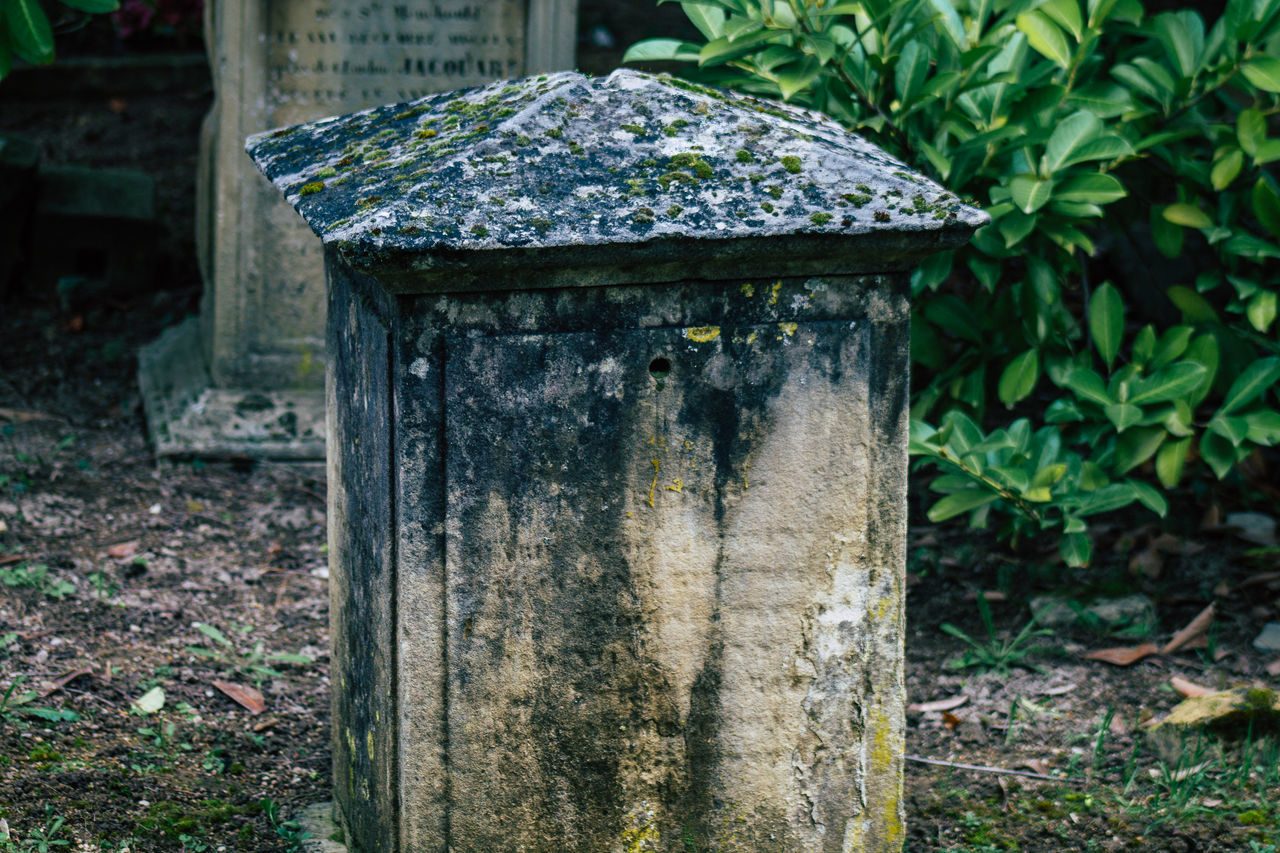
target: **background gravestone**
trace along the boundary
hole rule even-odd
[[[927,253],[960,245],[988,218],[824,116],[672,79],[622,70],[600,79],[566,72],[434,97],[253,137],[250,153],[324,240],[329,293],[329,533],[335,793],[352,849],[361,853],[707,851],[766,853],[889,853],[901,850],[909,269]]]
[[[171,329],[141,354],[141,382],[150,430],[160,454],[248,455],[305,458],[323,458],[324,297],[321,246],[304,224],[243,156],[243,138],[265,129],[526,73],[572,67],[577,0],[406,0],[400,3],[369,3],[358,0],[222,0],[206,4],[206,33],[216,98],[203,130],[199,173],[197,238],[204,289],[200,318]]]

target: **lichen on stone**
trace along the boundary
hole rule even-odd
[[[623,69],[601,79],[565,72],[436,95],[251,137],[248,152],[326,243],[341,244],[350,263],[374,264],[389,251],[427,253],[472,248],[578,246],[687,237],[733,239],[797,234],[821,226],[825,233],[854,235],[875,230],[927,231],[971,229],[987,218],[871,145],[818,113],[673,79]],[[486,222],[478,229],[451,220],[483,203]],[[890,204],[909,212],[886,226]],[[644,200],[641,207],[616,203],[620,199]],[[449,218],[424,219],[437,211],[451,211]]]

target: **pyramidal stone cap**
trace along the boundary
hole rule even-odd
[[[374,274],[393,292],[507,288],[540,284],[600,284],[764,274],[848,274],[906,269],[928,253],[961,245],[989,217],[823,115],[792,106],[624,69],[598,79],[569,71],[438,95],[255,135],[247,140],[247,152],[317,233],[353,269]]]

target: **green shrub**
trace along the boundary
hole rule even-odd
[[[1257,448],[1280,442],[1275,382],[1280,376],[1276,318],[1280,268],[1280,193],[1268,165],[1280,159],[1280,138],[1270,137],[1280,105],[1280,0],[1229,0],[1221,18],[1209,26],[1192,9],[1148,15],[1139,0],[703,0],[681,4],[705,42],[654,39],[632,46],[627,61],[689,61],[704,82],[784,99],[825,112],[987,210],[993,219],[966,247],[930,258],[914,275],[912,452],[942,471],[930,487],[943,495],[928,512],[935,521],[966,514],[976,527],[998,520],[1001,534],[1015,538],[1054,532],[1070,565],[1089,563],[1088,517],[1137,502],[1163,515],[1165,497],[1197,459],[1222,479]]]
[[[4,79],[11,70],[14,55],[33,64],[42,65],[52,63],[54,59],[53,29],[41,0],[0,0],[0,80]],[[60,0],[64,5],[79,12],[94,14],[113,12],[118,8],[118,0]]]

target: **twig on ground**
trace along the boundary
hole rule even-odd
[[[908,754],[904,756],[906,760],[925,764],[965,770],[1018,776],[1046,781],[1061,782],[1059,778],[1037,773],[989,766],[968,764],[935,759],[931,759]]]
[[[0,556],[0,565],[4,565],[36,559],[36,557],[32,555],[20,554],[12,554],[14,555]]]

